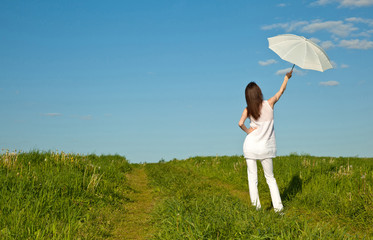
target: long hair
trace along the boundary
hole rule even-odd
[[[248,117],[253,117],[256,121],[260,116],[260,112],[262,105],[263,99],[263,95],[261,90],[258,85],[254,82],[250,82],[247,86],[245,90],[245,96],[247,105]]]

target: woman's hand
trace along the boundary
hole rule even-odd
[[[258,128],[255,127],[253,128],[254,127],[250,127],[248,130],[248,134],[249,134]]]
[[[288,77],[289,80],[292,76],[293,70],[287,73],[286,72],[286,76]]]

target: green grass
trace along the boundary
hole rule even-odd
[[[260,164],[258,164],[259,188],[262,210],[258,211],[248,204],[248,188],[245,159],[241,156],[200,157],[149,164],[131,164],[123,157],[116,155],[101,156],[32,151],[27,153],[17,153],[1,152],[0,157],[0,239],[104,239],[115,237],[115,231],[128,221],[126,207],[134,194],[142,194],[144,189],[131,189],[125,175],[133,169],[144,167],[157,204],[152,214],[153,219],[150,224],[155,224],[153,239],[358,239],[373,239],[373,159],[363,158],[344,158],[316,157],[295,154],[274,159],[274,171],[285,208],[285,216],[280,216],[272,210],[269,190]]]
[[[248,192],[245,160],[241,156],[226,157],[196,157],[181,161],[175,160],[170,162],[147,165],[147,169],[153,185],[158,192],[164,196],[164,201],[155,213],[155,220],[158,224],[159,233],[155,238],[162,239],[340,239],[373,238],[372,226],[373,222],[373,193],[372,189],[373,181],[373,164],[372,159],[353,158],[322,158],[307,156],[292,155],[285,157],[279,157],[274,160],[275,174],[285,206],[285,217],[278,217],[271,208],[269,191],[259,163],[259,188],[263,211],[256,211],[243,202],[231,195],[219,182],[223,182],[230,185],[232,189]]]
[[[4,151],[0,156],[0,239],[97,239],[109,237],[112,224],[108,213],[126,202],[125,191],[125,173],[131,170],[131,166],[126,159],[118,155],[110,156],[100,156],[92,155],[84,156],[54,152],[34,152],[12,154]]]

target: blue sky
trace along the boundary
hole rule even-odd
[[[249,81],[256,81],[262,89],[265,98],[269,98],[278,91],[289,63],[282,60],[268,48],[267,38],[280,34],[291,33],[311,38],[326,50],[335,67],[323,73],[297,68],[285,93],[275,108],[275,128],[279,156],[295,152],[321,156],[350,156],[373,157],[372,97],[373,85],[373,0],[265,1],[224,1],[220,0],[192,1],[181,0],[169,1],[2,1],[0,3],[0,149],[29,151],[33,149],[62,151],[75,153],[118,154],[126,156],[131,162],[155,162],[160,160],[181,159],[198,155],[241,155],[245,134],[237,125],[245,105],[244,90]]]

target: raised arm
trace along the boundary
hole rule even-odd
[[[280,98],[284,92],[286,88],[288,81],[292,76],[292,71],[291,71],[287,73],[286,73],[285,77],[280,89],[275,95],[268,100],[269,105],[272,107],[273,110],[275,104]]]
[[[250,127],[249,129],[245,126],[245,122],[248,117],[247,109],[245,108],[243,111],[241,118],[238,125],[239,125],[239,126],[242,130],[248,134],[249,134],[257,128],[254,128]]]

